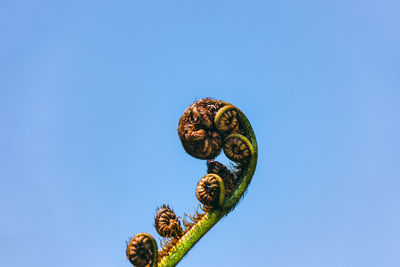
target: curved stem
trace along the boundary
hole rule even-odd
[[[129,256],[131,256],[128,253],[129,252],[131,251],[128,249],[131,243],[132,242],[134,242],[142,236],[149,239],[151,243],[151,250],[153,254],[151,261],[151,264],[146,265],[152,267],[157,267],[158,255],[158,247],[156,242],[153,236],[147,233],[139,233],[132,237],[132,238],[129,244],[128,246],[127,244],[127,255],[128,258],[131,262],[133,264]],[[135,252],[136,256],[138,256],[137,252],[136,254]]]
[[[229,210],[233,208],[238,202],[243,195],[247,188],[250,183],[255,171],[257,163],[258,154],[258,150],[256,138],[253,130],[250,123],[244,114],[239,110],[239,115],[241,120],[249,134],[250,138],[251,146],[250,145],[251,158],[249,164],[245,168],[241,182],[233,193],[231,197],[225,202],[224,208]]]
[[[161,262],[160,261],[158,267],[168,267],[175,266],[189,251],[218,221],[224,216],[223,210],[215,210],[208,212],[204,215],[202,219],[200,220],[184,235],[170,252],[168,256],[164,257]]]
[[[189,251],[220,219],[231,211],[235,206],[243,195],[248,186],[249,185],[254,174],[257,162],[257,143],[256,138],[250,123],[244,114],[240,110],[236,108],[238,112],[239,118],[250,138],[250,150],[251,154],[249,163],[244,166],[244,169],[240,178],[240,183],[230,198],[226,200],[225,204],[222,209],[213,210],[207,213],[185,234],[171,250],[169,254],[160,261],[158,265],[160,267],[175,266]]]
[[[157,244],[154,238],[154,237],[149,234],[145,233],[143,233],[141,234],[147,237],[151,240],[153,248],[153,256],[152,260],[151,267],[157,267],[158,253],[158,249]]]

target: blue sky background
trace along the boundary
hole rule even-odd
[[[156,207],[164,203],[170,204],[179,216],[193,210],[197,203],[194,192],[197,182],[205,173],[205,163],[184,153],[176,131],[180,115],[194,100],[209,96],[230,102],[242,109],[252,123],[259,143],[259,161],[255,176],[243,201],[232,213],[210,231],[183,260],[179,266],[370,267],[400,267],[400,22],[398,1],[154,1],[121,0],[111,1],[17,1],[2,0],[0,7],[0,266],[14,267],[129,266],[125,258],[125,241],[138,232],[146,232],[158,236],[152,225]]]

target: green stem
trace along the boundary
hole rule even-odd
[[[202,219],[197,222],[185,235],[181,237],[181,238],[175,246],[170,252],[168,256],[164,257],[161,262],[160,261],[158,267],[168,267],[175,266],[189,251],[218,221],[224,216],[223,210],[219,210],[211,211],[205,214]]]
[[[205,214],[178,242],[171,250],[169,254],[160,261],[158,265],[160,267],[166,267],[175,266],[204,235],[224,216],[230,212],[235,206],[243,195],[248,186],[249,185],[254,174],[257,162],[257,143],[256,138],[250,123],[244,114],[240,110],[236,108],[237,111],[242,124],[249,135],[251,144],[250,149],[251,155],[249,163],[244,166],[243,174],[240,178],[240,183],[230,198],[226,200],[225,204],[222,209],[213,210]]]
[[[158,253],[158,249],[157,244],[154,238],[154,237],[149,234],[145,233],[143,233],[141,234],[147,237],[151,240],[153,249],[153,255],[151,267],[157,267]]]
[[[250,161],[245,168],[241,182],[231,196],[226,202],[223,208],[229,211],[235,206],[243,195],[247,188],[250,183],[256,169],[258,152],[257,143],[255,135],[250,123],[244,114],[239,110],[238,114],[245,128],[249,134],[251,144],[250,149],[251,153],[251,157]]]

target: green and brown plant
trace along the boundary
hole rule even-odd
[[[141,233],[134,236],[127,245],[126,254],[128,259],[134,266],[141,267],[148,266],[157,267],[175,266],[204,235],[222,218],[232,211],[243,196],[254,174],[257,162],[257,144],[254,132],[248,120],[242,111],[229,103],[209,98],[205,98],[195,102],[186,109],[179,122],[178,129],[178,134],[185,151],[193,157],[207,161],[207,173],[198,183],[196,189],[196,196],[200,203],[201,210],[192,215],[186,215],[185,219],[181,220],[168,205],[164,205],[158,209],[155,219],[155,227],[157,231],[163,238],[159,250],[153,237],[145,233]],[[215,160],[222,150],[228,159],[233,162],[231,169]]]

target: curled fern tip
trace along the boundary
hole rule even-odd
[[[185,214],[184,219],[179,218],[167,204],[158,209],[155,219],[155,227],[158,234],[163,237],[159,251],[155,240],[151,235],[143,233],[135,235],[127,245],[126,254],[128,259],[132,265],[141,267],[146,266],[175,266],[206,233],[223,217],[233,210],[243,196],[253,177],[257,163],[257,142],[251,124],[241,110],[226,102],[209,98],[205,98],[195,102],[185,110],[179,121],[178,128],[178,135],[185,151],[194,158],[206,160],[207,174],[198,181],[196,188],[196,196],[200,203],[201,211],[196,211],[194,215]],[[222,150],[228,159],[232,160],[232,169],[213,159],[219,155]]]

